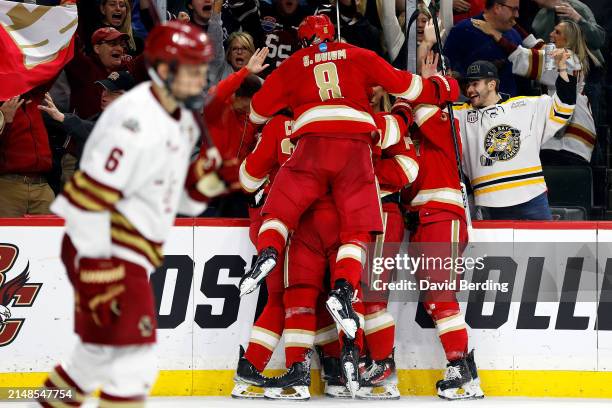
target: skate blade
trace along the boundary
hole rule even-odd
[[[278,388],[272,387],[264,389],[264,397],[267,399],[274,400],[297,401],[305,401],[310,399],[310,395],[309,391],[308,386],[292,386],[294,387]]]
[[[235,384],[231,394],[231,398],[242,399],[264,399],[264,390],[263,388],[248,384],[240,384]]]
[[[389,384],[387,385],[383,385],[371,387],[361,387],[356,396],[357,399],[370,400],[396,400],[400,399],[400,394],[396,384]]]
[[[338,311],[342,310],[342,306],[340,302],[334,297],[330,297],[326,302],[326,307],[329,312],[336,323],[350,340],[355,339],[357,328],[355,321],[351,319],[343,319]]]
[[[352,378],[357,378],[355,366],[349,362],[343,364],[343,369],[346,380],[346,389],[350,392],[351,398],[355,398],[357,392],[360,388],[360,383]]]
[[[260,283],[270,272],[276,266],[276,262],[272,259],[267,259],[260,267],[260,272],[257,276],[253,277],[248,277],[244,280],[240,286],[240,297],[248,294],[254,291],[258,287]]]
[[[438,390],[438,395],[441,399],[450,400],[461,400],[480,399],[484,398],[484,394],[480,389],[480,394],[477,393],[469,387],[467,386],[464,388],[460,388],[448,389],[444,391]]]
[[[345,386],[341,385],[330,385],[326,384],[324,392],[325,396],[330,398],[341,399],[353,399],[350,393]]]

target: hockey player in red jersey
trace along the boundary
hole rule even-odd
[[[252,329],[248,347],[245,353],[241,346],[239,362],[234,380],[235,385],[231,395],[236,398],[263,398],[264,393],[251,386],[260,387],[265,384],[266,379],[261,373],[269,361],[282,335],[284,326],[284,311],[283,296],[284,290],[283,281],[282,254],[277,265],[266,278],[266,283],[268,295],[267,303]],[[291,118],[283,114],[279,114],[264,126],[262,133],[256,147],[245,159],[241,164],[239,174],[241,185],[244,191],[252,194],[252,204],[249,210],[251,222],[249,232],[250,239],[256,246],[259,229],[262,223],[261,209],[279,168],[290,156],[294,147],[289,139],[291,127]]]
[[[218,154],[213,148],[204,150],[201,157],[190,164],[192,152],[200,134],[200,127],[196,118],[203,106],[207,66],[213,55],[212,45],[206,35],[195,27],[177,22],[156,26],[148,35],[144,53],[153,82],[145,82],[125,94],[104,111],[85,146],[80,167],[51,208],[66,220],[66,233],[62,245],[61,257],[75,292],[75,330],[79,339],[72,355],[63,363],[55,367],[44,384],[45,388],[73,388],[76,394],[68,403],[39,401],[42,406],[81,406],[87,395],[100,388],[100,406],[142,406],[155,380],[157,372],[154,350],[156,339],[156,309],[148,277],[163,261],[162,247],[172,227],[177,212],[195,216],[205,209],[208,198],[223,190],[222,183],[213,171]]]
[[[275,113],[288,106],[294,114],[292,140],[299,140],[295,152],[280,170],[263,209],[264,220],[258,239],[258,258],[252,269],[243,277],[240,287],[242,295],[250,293],[276,264],[278,255],[284,248],[290,231],[295,228],[301,215],[318,198],[330,191],[340,216],[341,242],[335,267],[337,277],[327,305],[336,322],[349,337],[353,337],[358,327],[358,320],[352,309],[350,301],[358,284],[365,255],[364,244],[371,240],[370,234],[382,232],[381,210],[371,157],[372,132],[377,129],[368,104],[368,91],[373,86],[380,85],[392,94],[403,97],[410,101],[436,104],[449,100],[448,83],[455,80],[436,77],[425,80],[416,75],[397,70],[372,52],[346,44],[333,42],[334,28],[327,16],[309,16],[300,24],[299,37],[307,46],[290,57],[269,76],[262,88],[253,98],[250,117],[255,124],[263,124]]]
[[[287,248],[285,267],[285,293],[284,297],[285,315],[285,349],[287,373],[266,383],[266,397],[277,399],[308,399],[310,351],[314,344],[318,318],[317,314],[318,301],[326,285],[325,273],[329,266],[331,284],[337,279],[335,258],[340,247],[340,224],[338,210],[329,195],[316,201],[300,219],[299,225],[291,238]],[[374,384],[381,384],[391,375],[392,367],[385,368],[386,360],[392,354],[393,336],[392,317],[386,313],[386,303],[377,299],[369,304],[371,312],[371,325],[364,321],[365,307],[363,302],[353,300],[354,309],[360,321],[360,328],[356,331],[355,339],[351,339],[340,333],[340,343],[334,356],[349,396],[357,396],[361,398],[372,398]],[[386,191],[380,194],[387,198],[415,179],[418,171],[414,149],[410,148],[409,140],[403,139],[406,132],[405,116],[381,114],[375,117],[377,126],[381,131],[380,143],[376,147],[375,163],[378,177]],[[358,361],[364,345],[364,334],[370,329],[371,352],[376,361],[367,368],[368,377],[361,380],[358,374]],[[389,222],[403,231],[403,221],[397,205],[399,193],[395,195],[395,223]],[[390,236],[393,240],[399,239],[395,230]],[[400,396],[395,387],[396,393],[390,394],[395,398]],[[287,393],[289,387],[297,392]],[[394,200],[383,199],[391,204]]]
[[[417,147],[419,165],[421,170],[416,180],[409,189],[404,190],[402,200],[407,206],[411,232],[410,243],[423,243],[421,249],[429,256],[451,257],[455,258],[460,256],[468,241],[468,233],[466,219],[448,114],[435,105],[417,105],[414,110],[416,127],[412,137]],[[463,315],[453,291],[430,291],[424,294],[424,307],[435,323],[446,357],[449,362],[445,378],[436,384],[439,397],[448,399],[471,398],[480,398],[485,396],[480,388],[473,352],[468,353],[468,334]],[[458,278],[452,269],[417,271],[417,278],[440,283]]]
[[[373,155],[375,172],[380,184],[380,193],[383,211],[383,233],[376,238],[375,256],[394,257],[404,236],[404,224],[399,205],[401,189],[416,179],[419,169],[416,159],[416,152],[407,131],[413,121],[412,110],[406,104],[398,104],[392,108],[392,114],[385,112],[377,113],[374,117],[381,136],[379,143],[373,149]],[[363,295],[365,348],[366,353],[365,364],[360,365],[360,389],[357,394],[359,399],[397,399],[400,395],[398,390],[393,355],[395,324],[393,317],[387,310],[387,292],[367,292]],[[318,342],[324,371],[325,389],[326,395],[342,398],[348,396],[339,385],[336,378],[339,365],[340,349],[334,342],[338,340],[334,328],[324,323],[318,325],[321,329],[317,331]],[[390,276],[378,276],[384,281],[389,281]],[[371,283],[367,279],[362,285]],[[388,274],[392,271],[384,271]]]

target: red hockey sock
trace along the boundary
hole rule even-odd
[[[300,285],[287,288],[284,294],[285,316],[285,331],[284,329],[285,343],[286,367],[288,368],[296,362],[302,362],[308,349],[312,349],[314,344],[316,325],[316,312],[317,299],[319,295],[319,289],[315,287],[311,286]]]
[[[263,371],[270,359],[279,341],[283,331],[284,325],[284,317],[283,292],[271,292],[268,296],[268,300],[261,314],[255,323],[251,331],[251,335],[248,347],[245,354],[245,358],[259,371]]]
[[[48,389],[48,390],[55,389],[71,389],[72,393],[69,405],[72,406],[79,407],[83,404],[88,393],[81,389],[75,382],[66,372],[61,365],[57,365],[50,373],[42,388],[43,390]],[[43,401],[39,401],[39,404],[44,407],[50,407],[55,406]]]
[[[282,253],[286,245],[288,234],[288,228],[284,222],[274,218],[268,218],[270,219],[265,219],[260,228],[257,241],[257,250],[259,252],[268,247],[273,247],[279,254]]]
[[[359,284],[361,279],[361,275],[363,268],[363,262],[365,262],[365,251],[362,246],[354,243],[350,243],[341,245],[338,250],[335,266],[333,269],[332,283],[340,279],[344,279],[350,283],[354,290],[359,288]]]
[[[425,305],[427,311],[432,317],[436,325],[437,330],[448,361],[452,361],[462,358],[467,354],[468,346],[468,335],[463,315],[460,310],[458,303],[454,302],[426,302]]]
[[[365,317],[365,339],[369,354],[372,359],[377,361],[385,359],[392,354],[394,344],[395,326],[394,320],[391,314],[386,310],[386,303],[365,303],[366,314]]]

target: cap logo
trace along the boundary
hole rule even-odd
[[[108,79],[114,81],[118,80],[120,76],[118,72],[114,71],[109,74]]]

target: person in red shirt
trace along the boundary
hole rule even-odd
[[[223,160],[219,173],[227,184],[228,190],[227,194],[212,201],[206,214],[219,217],[248,217],[247,196],[242,192],[239,181],[239,164],[253,148],[255,144],[255,134],[250,128],[254,127],[248,120],[251,99],[255,92],[261,88],[261,81],[256,75],[263,71],[268,65],[264,64],[268,51],[267,47],[255,52],[245,66],[219,83],[211,92],[212,97],[204,110],[204,118],[214,144],[218,149]]]
[[[291,139],[299,142],[294,153],[277,174],[276,181],[262,210],[264,217],[257,244],[259,256],[251,271],[244,275],[240,287],[242,295],[252,292],[276,264],[278,255],[285,246],[289,232],[295,228],[301,215],[317,199],[330,192],[340,215],[341,242],[335,267],[337,277],[327,305],[334,318],[350,339],[360,325],[350,303],[354,290],[358,285],[365,253],[365,243],[370,241],[370,233],[380,233],[382,229],[381,210],[371,157],[372,133],[376,128],[369,104],[369,90],[378,84],[391,93],[414,102],[439,104],[446,101],[450,95],[451,85],[457,86],[455,79],[436,76],[425,80],[408,72],[397,70],[373,52],[343,43],[334,42],[334,28],[327,15],[308,16],[299,27],[299,37],[307,46],[287,59],[268,77],[261,90],[254,96],[251,106],[250,120],[255,124],[262,125],[274,114],[284,108],[289,108],[294,114]]]
[[[129,36],[111,27],[97,29],[92,36],[91,41],[93,48],[93,55],[87,55],[80,49],[75,49],[75,57],[66,65],[65,70],[70,88],[70,111],[74,111],[79,117],[88,118],[101,112],[100,104],[91,102],[101,100],[102,88],[97,85],[96,81],[104,80],[112,71],[128,70],[137,83],[144,81],[147,77],[143,56],[132,59],[127,54],[127,43]]]
[[[48,134],[37,106],[42,103],[47,87],[38,87],[24,95],[15,97],[0,103],[0,192],[0,217],[20,217],[27,214],[50,214],[50,206],[55,196],[47,181],[46,174],[50,172],[52,167],[52,156]]]

